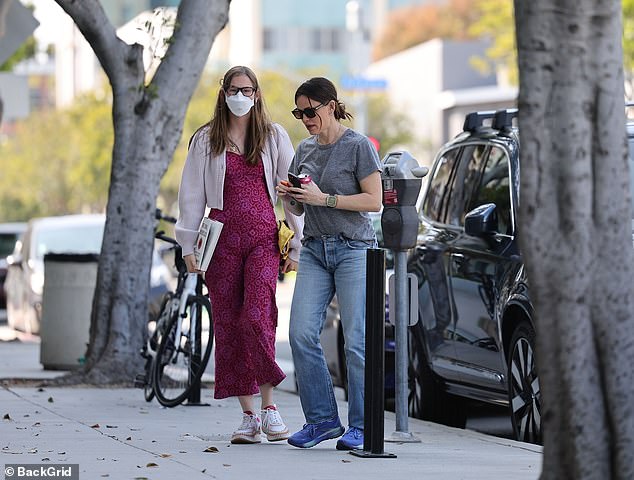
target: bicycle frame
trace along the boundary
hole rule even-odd
[[[177,287],[177,294],[174,298],[179,302],[178,311],[179,319],[175,337],[180,338],[182,331],[182,321],[186,315],[187,300],[191,294],[191,296],[196,295],[198,283],[198,274],[194,273],[186,273],[184,277],[184,281],[182,284],[182,288],[179,292]],[[197,320],[195,315],[191,315],[190,322],[190,331],[194,331],[197,327],[196,322]],[[173,360],[179,351],[175,350],[172,356]]]

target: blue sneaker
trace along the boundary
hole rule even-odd
[[[363,449],[364,443],[364,435],[363,430],[356,427],[349,427],[346,433],[338,441],[336,445],[336,450],[348,450]]]
[[[309,448],[314,446],[325,440],[332,439],[339,437],[344,433],[344,429],[338,417],[335,419],[321,422],[317,424],[305,424],[302,429],[294,434],[288,439],[288,443],[293,446],[300,448]]]

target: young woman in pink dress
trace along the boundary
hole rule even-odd
[[[214,398],[238,397],[242,412],[242,422],[232,436],[231,443],[259,443],[263,432],[269,441],[285,440],[290,435],[273,401],[273,389],[286,377],[275,361],[275,335],[278,313],[275,298],[280,258],[277,242],[277,227],[274,209],[277,199],[275,185],[286,178],[295,151],[288,135],[280,125],[272,123],[265,109],[262,93],[254,72],[246,66],[234,66],[224,75],[210,122],[201,127],[192,137],[182,176],[179,194],[179,216],[175,231],[189,271],[196,272],[193,250],[199,225],[207,207],[209,217],[225,224],[205,277],[212,306],[215,341],[215,375]],[[283,272],[296,271],[304,219],[287,213],[287,218],[296,235],[292,241],[289,257],[281,267]],[[261,397],[260,413],[256,413],[254,395],[259,393]]]

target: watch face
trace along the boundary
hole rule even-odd
[[[326,205],[329,207],[333,208],[335,207],[337,202],[337,198],[333,195],[329,195],[326,200]]]

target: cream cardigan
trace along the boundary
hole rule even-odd
[[[208,126],[199,130],[192,139],[184,167],[178,196],[179,216],[175,228],[176,239],[182,248],[183,256],[192,254],[199,226],[207,208],[223,210],[223,196],[226,165],[226,152],[210,157],[209,148]],[[287,180],[288,169],[294,156],[294,149],[287,133],[279,124],[273,124],[272,132],[261,155],[269,198],[273,207],[277,201],[276,185],[282,180]],[[303,216],[299,217],[287,211],[286,202],[282,202],[287,220],[295,235],[291,241],[290,258],[298,262],[304,221]]]

